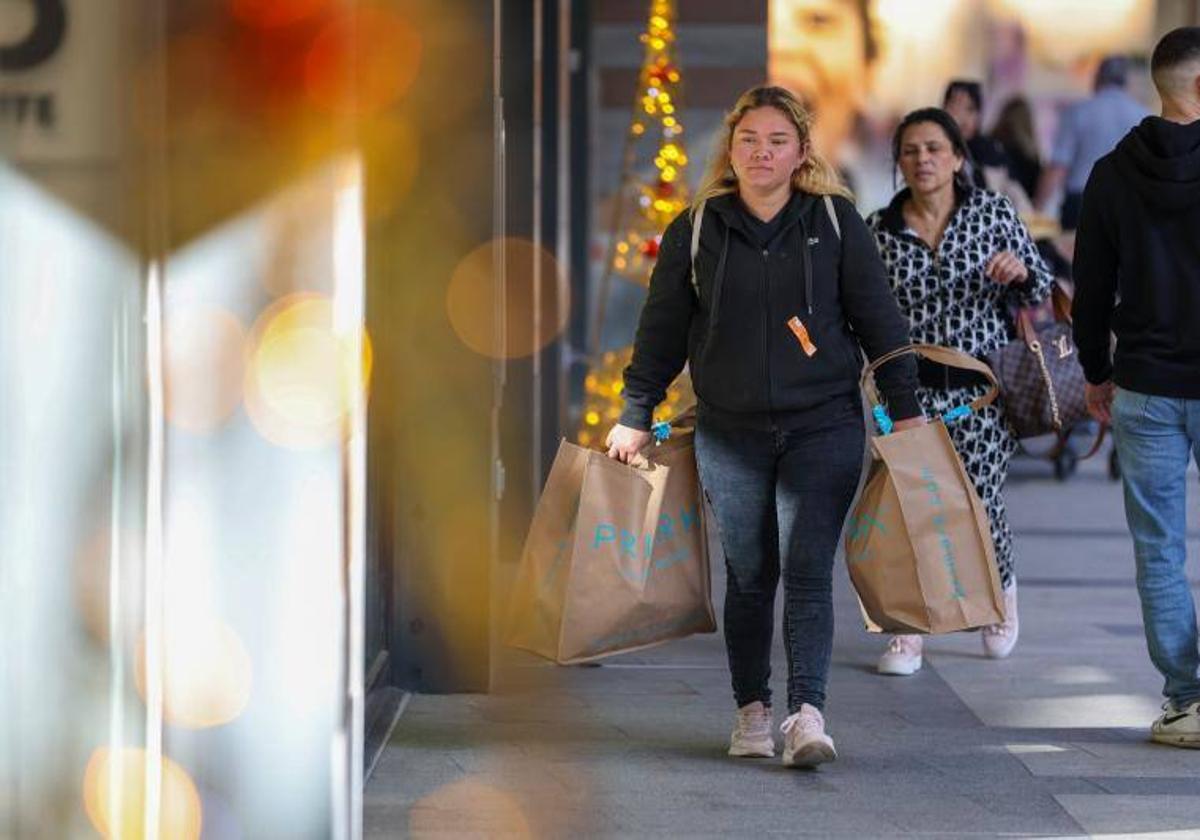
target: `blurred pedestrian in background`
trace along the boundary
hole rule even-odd
[[[1020,213],[1024,213],[1032,209],[1029,197],[1016,181],[1009,176],[1009,157],[1006,148],[995,138],[987,135],[982,131],[983,91],[981,83],[972,80],[956,79],[949,83],[943,96],[943,108],[955,121],[966,144],[968,154],[964,163],[964,170],[967,177],[976,188],[989,189],[1009,197]]]
[[[1020,185],[1028,197],[1035,196],[1042,169],[1041,154],[1039,150],[1032,109],[1025,96],[1014,96],[1007,100],[997,116],[991,135],[1004,149],[1007,159],[1006,163],[1009,176]]]
[[[1044,212],[1060,187],[1063,192],[1059,215],[1062,228],[1068,231],[1075,230],[1078,222],[1082,192],[1094,164],[1102,156],[1110,152],[1124,135],[1150,112],[1126,90],[1128,75],[1128,60],[1121,56],[1109,56],[1101,62],[1095,75],[1093,95],[1067,109],[1060,120],[1049,164],[1042,173],[1035,199],[1036,208]]]

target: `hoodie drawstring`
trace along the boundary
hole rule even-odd
[[[801,234],[800,241],[804,274],[804,302],[807,314],[811,316],[813,312],[813,272],[807,227],[801,215],[799,222]]]

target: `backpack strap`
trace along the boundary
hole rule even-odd
[[[838,239],[841,240],[841,232],[840,225],[831,196],[827,194],[823,197],[826,210],[832,223]]]

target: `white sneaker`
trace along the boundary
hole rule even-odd
[[[738,709],[735,720],[735,727],[732,733],[728,755],[735,757],[773,757],[775,746],[772,733],[772,716],[771,709],[758,700]]]
[[[983,627],[981,633],[985,653],[989,658],[999,659],[1007,657],[1012,651],[1018,639],[1019,629],[1016,590],[1016,581],[1004,592],[1004,601],[1006,618],[1002,623]]]
[[[878,673],[886,675],[896,675],[905,676],[914,674],[921,669],[923,662],[923,638],[919,635],[905,634],[892,636],[884,653],[880,658],[877,667]]]
[[[1200,701],[1194,702],[1181,709],[1169,701],[1163,705],[1164,712],[1151,726],[1151,736],[1154,741],[1175,746],[1191,748],[1200,748]]]
[[[807,768],[835,760],[837,756],[833,741],[825,732],[823,715],[819,710],[808,704],[803,704],[799,711],[791,715],[782,723],[781,730],[786,738],[782,760],[785,766]]]

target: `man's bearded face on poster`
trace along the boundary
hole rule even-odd
[[[815,114],[813,140],[814,148],[836,164],[844,155],[847,142],[854,134],[857,122],[865,112],[872,81],[872,71],[878,48],[870,23],[869,0],[770,0],[769,73],[771,82],[792,89]]]

